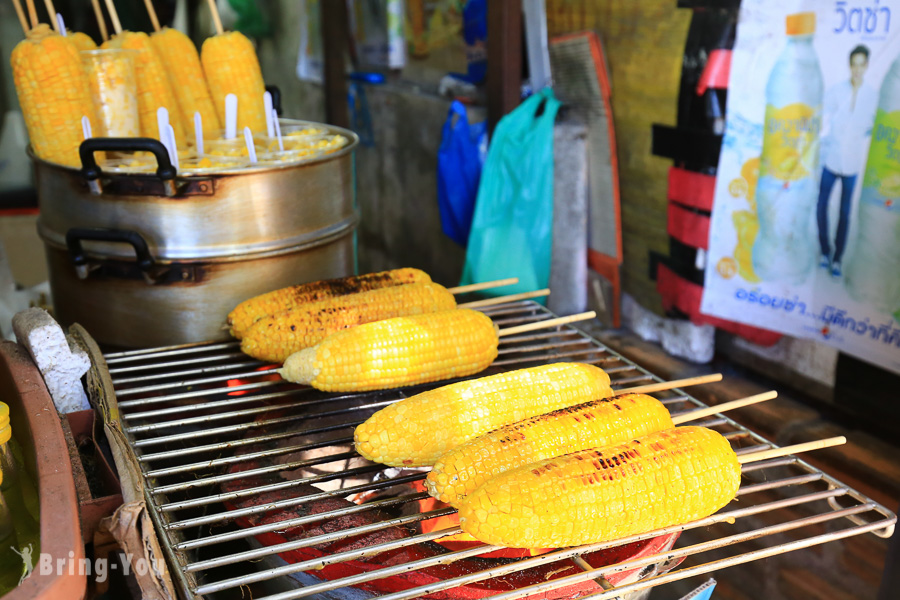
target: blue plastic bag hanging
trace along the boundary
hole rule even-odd
[[[546,288],[549,282],[552,242],[553,202],[553,132],[555,119],[560,103],[549,88],[530,97],[499,122],[492,137],[479,188],[461,284],[480,282],[518,276],[520,282],[514,286],[506,286],[493,291],[494,295],[516,293]]]
[[[438,198],[442,227],[445,234],[461,246],[466,246],[469,235],[476,198],[487,146],[487,122],[469,124],[465,107],[461,102],[454,101],[450,108],[447,119],[443,127],[441,145],[438,152]]]

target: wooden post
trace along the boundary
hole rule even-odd
[[[349,32],[346,2],[340,1],[320,3],[324,61],[324,87],[326,122],[340,127],[349,128],[349,117],[347,101],[347,87],[345,69],[345,59]]]
[[[520,0],[495,0],[488,3],[487,70],[487,95],[489,128],[492,131],[501,118],[519,105],[521,93],[522,58],[522,13]]]

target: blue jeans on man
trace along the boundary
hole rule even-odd
[[[841,274],[840,263],[846,245],[852,197],[857,175],[839,175],[831,171],[827,167],[823,167],[817,206],[817,218],[819,238],[822,260],[821,266],[830,270],[833,276],[838,278]],[[829,237],[828,216],[829,199],[835,183],[839,178],[841,185],[839,219],[834,244],[834,251],[832,255]]]

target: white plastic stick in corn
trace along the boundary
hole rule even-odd
[[[167,127],[169,120],[168,111],[166,107],[159,107],[157,110],[157,116],[158,136],[160,141],[166,146],[167,134]]]
[[[227,94],[225,98],[225,139],[234,139],[237,135],[238,97],[234,94]]]
[[[267,90],[263,95],[264,110],[266,121],[267,135],[270,139],[275,136],[272,112],[273,114],[273,102],[271,93]]]
[[[92,138],[92,132],[91,127],[90,120],[85,114],[81,120],[83,135],[85,140]]]
[[[278,143],[279,151],[283,152],[284,150],[283,140],[281,132],[280,125],[277,113],[274,109],[271,112]]]
[[[63,16],[57,12],[56,14],[56,18],[58,30],[62,36],[67,36],[67,32],[64,21]]]
[[[244,138],[248,151],[249,159],[251,164],[255,164],[258,162],[254,144],[253,136],[251,131],[249,127],[244,127]]]
[[[202,157],[204,153],[204,146],[202,124],[202,117],[199,111],[194,112],[194,124],[195,142],[197,155]]]
[[[177,143],[175,138],[174,129],[171,124],[167,124],[167,137],[171,161],[176,170],[180,167],[179,162]]]

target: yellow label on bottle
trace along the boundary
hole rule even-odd
[[[796,181],[815,173],[818,157],[819,136],[821,125],[820,107],[814,107],[801,103],[796,103],[777,108],[768,103],[765,114],[763,146],[759,172],[761,177],[773,177],[783,181]]]
[[[880,197],[876,200],[880,203],[886,203],[889,208],[900,204],[900,111],[887,112],[878,108],[873,126],[869,152],[863,184],[865,188],[874,188]]]

